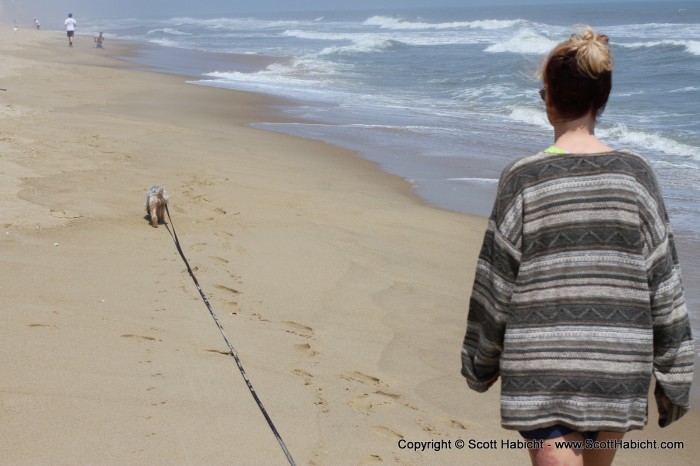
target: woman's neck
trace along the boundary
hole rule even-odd
[[[553,124],[554,128],[555,146],[564,150],[570,153],[590,153],[607,152],[614,149],[602,143],[594,134],[595,124],[595,120],[591,113],[577,119],[561,122],[557,122]]]

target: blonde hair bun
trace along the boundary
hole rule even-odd
[[[598,77],[601,73],[613,71],[613,62],[612,53],[609,46],[609,40],[608,36],[595,32],[590,26],[584,25],[578,25],[568,41],[568,48],[571,50],[576,50],[576,64],[581,72],[594,79]]]

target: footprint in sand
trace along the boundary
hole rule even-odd
[[[341,377],[346,380],[357,382],[364,384],[372,385],[378,387],[384,385],[379,378],[369,375],[359,371],[349,371],[342,374]]]
[[[316,402],[315,400],[314,404],[320,407],[322,412],[326,415],[329,411],[329,406],[327,401],[321,396],[317,392],[316,398]]]
[[[207,243],[196,243],[190,246],[190,247],[197,252],[201,252],[207,245]]]
[[[232,315],[238,315],[240,311],[240,307],[236,301],[224,301],[224,305],[228,308],[228,312]]]
[[[361,465],[366,465],[382,463],[383,459],[379,455],[371,454],[373,455],[369,455],[369,457],[362,462]]]
[[[371,428],[377,433],[391,440],[396,441],[404,438],[403,435],[387,427],[379,425],[375,425]]]
[[[436,427],[430,424],[426,424],[423,420],[417,418],[416,422],[422,429],[424,431],[432,434],[436,434],[438,432],[437,431]]]
[[[229,262],[228,260],[220,257],[214,256],[209,256],[209,258],[213,260],[215,262],[221,264],[228,264]]]
[[[53,328],[60,328],[57,326],[52,324],[34,323],[32,324],[28,324],[28,327],[35,328],[40,328],[44,327]]]
[[[313,377],[313,375],[303,369],[297,368],[290,371],[294,374],[304,379],[304,384],[307,385],[311,385]]]
[[[304,338],[312,338],[314,334],[313,328],[296,322],[290,321],[284,321],[282,322],[287,328],[286,332],[297,335]]]
[[[139,340],[146,341],[162,341],[162,340],[154,338],[154,337],[140,335],[130,334],[122,334],[121,337]]]
[[[296,352],[300,355],[306,358],[312,358],[319,354],[313,349],[310,344],[306,343],[298,344],[294,345]]]
[[[465,430],[469,430],[469,428],[459,421],[452,419],[451,419],[447,421],[447,426],[454,429]]]
[[[215,183],[206,178],[200,177],[196,177],[192,178],[191,183],[201,186],[213,186]]]
[[[224,285],[217,284],[216,286],[215,284],[215,288],[225,291],[234,295],[234,296],[240,294],[240,291]]]
[[[349,400],[348,405],[356,411],[368,415],[374,412],[375,407],[384,406],[402,406],[416,412],[417,408],[402,399],[402,395],[391,391],[387,389],[387,385],[378,378],[359,371],[349,371],[342,374],[340,377],[345,380],[374,387],[374,391],[370,393],[366,392]]]
[[[231,356],[232,354],[233,353],[229,350],[224,350],[210,349],[205,350],[208,352],[221,354],[222,355]]]
[[[241,276],[229,271],[227,271],[232,279],[238,283],[241,284],[243,283],[242,278]]]
[[[322,395],[322,389],[317,387],[315,395],[316,399],[314,402],[315,405],[320,407],[322,412],[326,415],[329,411],[329,407],[328,403]],[[312,386],[314,377],[311,373],[299,368],[297,368],[290,371],[293,374],[303,378],[305,386]]]
[[[195,195],[190,191],[185,191],[184,194],[191,202],[196,203],[201,203],[201,201],[208,202],[212,202],[203,195]]]
[[[355,397],[348,401],[348,405],[354,410],[359,413],[367,415],[373,414],[377,408],[384,407],[391,407],[396,406],[396,400],[401,396],[397,395],[388,395],[383,392],[376,392],[372,393],[366,393]]]

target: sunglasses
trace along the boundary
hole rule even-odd
[[[546,101],[546,88],[543,87],[539,90],[539,94],[542,100],[545,101]]]

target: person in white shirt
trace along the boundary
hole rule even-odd
[[[68,17],[65,21],[65,23],[69,44],[70,47],[74,46],[73,45],[73,39],[75,28],[77,24],[76,20],[73,17],[72,13],[68,13]]]

